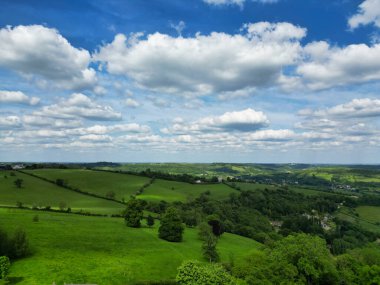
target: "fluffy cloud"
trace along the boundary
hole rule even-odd
[[[91,88],[96,82],[96,74],[94,70],[88,67],[91,60],[89,52],[83,49],[78,49],[72,46],[57,30],[38,25],[8,27],[0,29],[0,66],[14,71],[36,80],[41,84],[46,84],[46,81],[51,82],[57,87],[65,89],[80,89]]]
[[[269,124],[269,120],[267,118],[264,113],[260,112],[250,109],[239,111],[227,112],[219,116],[211,116],[202,118],[196,121],[190,123],[186,123],[177,119],[173,126],[170,128],[166,128],[162,129],[162,132],[168,134],[181,134],[213,131],[218,132],[235,132],[233,131],[245,132],[257,130],[267,126]]]
[[[380,0],[364,0],[359,6],[358,13],[354,15],[349,19],[348,23],[351,29],[355,29],[361,25],[367,25],[373,23],[375,26],[380,27]]]
[[[191,38],[175,37],[159,33],[148,35],[146,39],[133,37],[129,38],[122,34],[117,34],[113,42],[102,47],[93,58],[104,63],[109,73],[124,75],[131,78],[141,87],[160,92],[182,94],[204,94],[216,92],[226,92],[258,87],[269,87],[277,85],[284,76],[282,72],[284,67],[295,64],[299,58],[302,49],[299,42],[306,34],[306,30],[288,23],[279,23],[273,24],[265,22],[245,25],[242,34],[232,35],[214,32],[209,35],[197,34]]]
[[[358,83],[363,83],[380,79],[380,44],[369,46],[365,44],[353,44],[342,48],[336,47],[331,47],[327,42],[314,42],[307,45],[304,49],[306,59],[297,68],[297,73],[302,76],[303,80],[308,87],[315,90]]]
[[[21,126],[21,122],[19,117],[15,116],[7,116],[5,117],[0,117],[0,129],[10,129],[17,128]]]
[[[13,103],[31,105],[35,105],[39,103],[40,99],[36,97],[29,97],[22,92],[20,91],[12,91],[0,90],[0,103]]]
[[[135,108],[139,107],[140,105],[136,100],[129,98],[128,97],[125,101],[125,105],[128,107]]]
[[[102,106],[95,102],[90,98],[83,94],[79,93],[74,93],[66,100],[62,100],[57,104],[45,106],[40,110],[33,113],[33,115],[40,116],[44,116],[56,118],[74,118],[78,117],[83,118],[90,120],[106,121],[110,121],[121,120],[122,118],[121,114],[109,106]]]
[[[251,134],[250,133],[246,140],[253,141],[285,141],[293,139],[297,136],[296,135],[292,130],[285,129],[283,130],[260,130]]]
[[[337,117],[346,118],[363,118],[380,117],[380,100],[378,99],[362,98],[364,99],[355,99],[347,103],[338,105],[327,109],[317,110],[315,111],[307,109],[300,112],[300,115],[311,117],[334,117],[339,118]]]

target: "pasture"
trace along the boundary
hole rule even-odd
[[[103,214],[118,214],[125,208],[122,204],[82,194],[59,187],[51,183],[42,180],[19,172],[5,171],[0,171],[0,205],[5,206],[10,206],[15,207],[17,203],[21,202],[23,206],[32,207],[44,207],[49,206],[54,209],[58,209],[60,203],[65,203],[65,208],[70,207],[72,211],[78,211],[82,210],[87,212]],[[17,179],[22,179],[23,183],[21,188],[17,188],[13,182]],[[10,176],[12,172],[16,176]]]
[[[0,209],[0,228],[12,231],[19,227],[25,228],[34,254],[29,257],[15,261],[11,267],[10,280],[19,285],[33,285],[50,284],[54,282],[58,285],[65,283],[125,284],[133,284],[138,281],[161,280],[173,279],[176,274],[176,269],[184,260],[195,259],[202,260],[201,253],[201,242],[198,238],[197,229],[186,228],[183,243],[172,243],[159,239],[157,233],[158,223],[152,228],[144,227],[138,229],[126,227],[122,218],[90,217],[59,213],[43,212],[15,209]],[[253,251],[261,249],[261,245],[253,240],[239,236],[225,233],[221,238],[218,244],[218,249],[223,263],[233,260],[238,261]],[[33,218],[37,213],[39,217],[39,222],[32,222]]]
[[[216,199],[226,199],[232,193],[237,191],[228,186],[223,184],[192,184],[181,182],[158,179],[156,179],[150,186],[146,188],[142,194],[137,197],[149,201],[159,201],[164,200],[168,202],[179,201],[185,201],[197,198],[200,195],[205,192],[209,192],[211,198]]]
[[[94,171],[82,169],[39,169],[37,170],[30,170],[26,171],[53,181],[57,179],[62,179],[66,181],[69,186],[80,189],[82,191],[96,194],[105,197],[109,191],[115,193],[115,199],[120,200],[124,199],[126,200],[145,184],[149,182],[150,178],[133,175],[115,173],[99,171]]]

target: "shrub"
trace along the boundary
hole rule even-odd
[[[209,264],[205,265],[200,263],[196,261],[186,261],[178,268],[178,272],[176,278],[177,283],[181,285],[218,285],[235,284],[237,283],[234,279],[221,265],[215,264]]]
[[[1,256],[0,259],[0,279],[5,280],[6,280],[7,276],[9,272],[10,266],[10,262],[9,258],[5,256]]]

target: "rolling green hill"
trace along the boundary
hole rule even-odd
[[[88,211],[92,213],[109,214],[118,214],[125,208],[122,204],[82,194],[59,187],[53,184],[31,176],[18,172],[13,172],[16,176],[11,176],[9,171],[0,171],[0,205],[5,206],[16,206],[16,202],[21,202],[24,206],[33,207],[33,206],[40,207],[50,206],[57,209],[60,203],[64,203],[74,211],[80,211],[78,210]],[[23,179],[23,183],[22,188],[17,188],[14,184],[15,179]]]
[[[223,199],[228,198],[229,194],[237,191],[223,184],[192,184],[180,182],[164,180],[160,179],[156,179],[150,186],[146,188],[139,198],[144,199],[150,201],[155,201],[166,200],[167,202],[180,201],[185,201],[189,199],[193,199],[197,197],[201,194],[205,192],[209,191],[211,198],[218,199]]]
[[[133,175],[122,174],[107,172],[94,171],[82,169],[41,169],[37,170],[29,170],[28,172],[48,179],[54,181],[57,179],[64,179],[70,187],[74,187],[86,192],[93,193],[104,197],[110,191],[115,192],[115,199],[120,200],[123,198],[126,200],[145,184],[149,182],[150,178]]]
[[[124,221],[120,218],[90,217],[59,213],[39,212],[16,209],[0,209],[0,228],[12,231],[18,227],[24,228],[28,235],[33,254],[29,257],[15,261],[11,267],[10,280],[19,285],[40,285],[56,283],[58,285],[65,283],[126,284],[132,284],[137,281],[148,280],[160,280],[173,279],[176,274],[176,269],[184,260],[195,259],[202,260],[201,253],[201,242],[198,238],[196,229],[186,228],[183,243],[172,243],[159,239],[157,235],[157,226],[152,228],[144,227],[139,229],[129,228],[124,225]],[[219,241],[218,246],[222,261],[239,260],[253,251],[260,249],[261,245],[253,240],[235,235],[224,233]],[[39,221],[33,223],[32,218],[38,213]]]

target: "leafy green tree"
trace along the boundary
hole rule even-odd
[[[221,265],[215,264],[211,264],[205,265],[200,263],[196,261],[185,261],[178,269],[176,280],[177,284],[184,285],[219,285],[238,284],[234,279]]]
[[[305,234],[298,234],[296,235],[291,235],[279,241],[275,242],[272,249],[267,248],[264,252],[254,253],[247,261],[245,265],[234,268],[234,273],[239,277],[245,278],[248,284],[315,284],[337,284],[338,274],[332,257],[326,246],[325,241],[318,237]]]
[[[213,233],[212,228],[209,224],[205,223],[202,223],[199,227],[199,236],[202,241],[203,241],[202,246],[202,253],[204,258],[206,259],[210,262],[215,262],[219,261],[219,255],[216,248],[218,237]]]
[[[169,207],[162,218],[160,222],[159,233],[159,237],[162,239],[173,242],[178,242],[182,241],[182,237],[184,229],[184,225],[183,227],[182,221],[178,213],[176,208],[173,207]]]
[[[148,226],[151,227],[153,226],[155,222],[153,217],[150,215],[148,215],[146,219],[147,223]]]
[[[24,181],[22,181],[24,180],[19,178],[15,180],[14,183],[17,188],[21,188],[23,184]]]
[[[131,198],[126,204],[126,208],[124,212],[124,216],[126,224],[129,227],[133,227],[137,228],[141,226],[141,220],[143,217],[143,205],[141,201],[135,198]]]
[[[0,279],[5,280],[7,279],[7,276],[9,272],[10,266],[10,261],[8,257],[6,256],[0,256]]]

